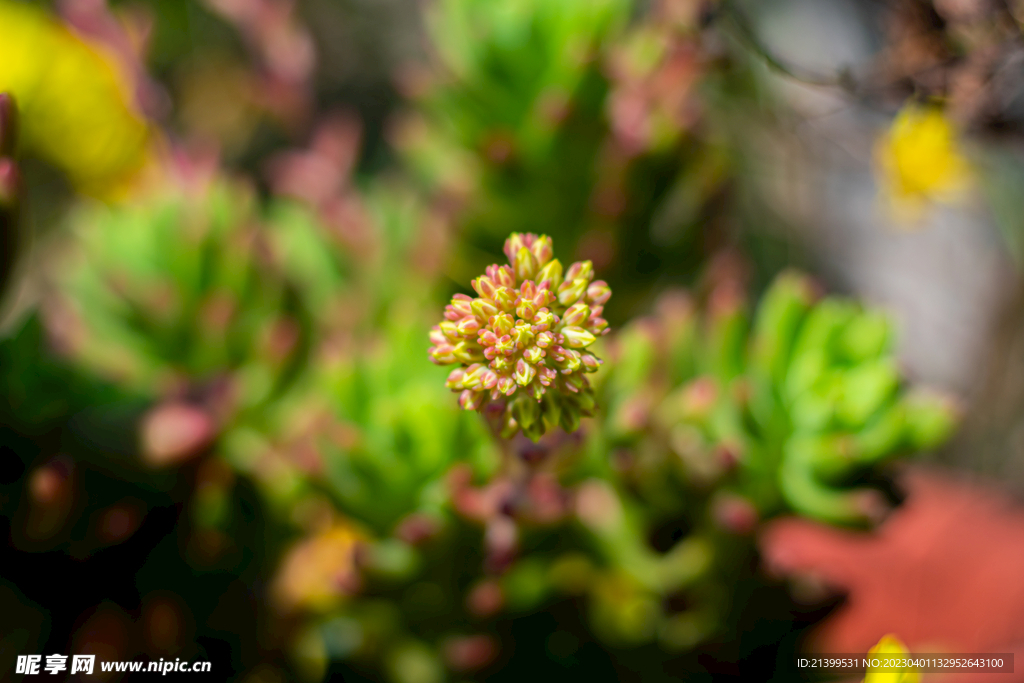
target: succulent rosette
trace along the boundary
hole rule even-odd
[[[513,232],[503,247],[510,265],[493,264],[471,284],[478,297],[456,294],[445,310],[445,320],[431,329],[431,360],[440,365],[461,364],[448,376],[447,387],[460,393],[459,404],[466,410],[485,411],[499,417],[500,434],[508,439],[521,429],[525,435],[537,441],[547,430],[559,426],[569,433],[578,429],[581,416],[590,416],[596,404],[586,374],[597,371],[602,361],[589,350],[598,337],[608,332],[608,322],[600,316],[612,293],[605,281],[595,280],[591,261],[575,262],[566,270],[554,256],[551,237]]]

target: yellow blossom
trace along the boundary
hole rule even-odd
[[[892,671],[884,672],[873,671],[869,669],[864,679],[864,683],[919,683],[920,675],[917,671],[907,670],[896,672]],[[895,636],[890,634],[882,637],[876,645],[869,650],[868,658],[876,657],[880,658],[909,655],[909,651],[903,643]]]
[[[913,217],[928,203],[937,201],[948,202],[957,198],[965,188],[969,175],[969,166],[962,153],[953,124],[938,106],[908,104],[897,115],[889,131],[880,138],[876,147],[876,159],[883,191],[896,212],[906,217]]]
[[[109,196],[117,191],[145,161],[148,133],[146,122],[135,110],[130,82],[120,71],[115,60],[101,46],[85,41],[37,8],[25,3],[0,0],[0,92],[13,92],[21,108],[22,142],[26,149],[65,171],[79,189],[94,195]]]
[[[356,554],[359,543],[364,539],[364,535],[347,522],[336,522],[333,526],[299,542],[288,551],[276,578],[273,593],[279,607],[288,612],[297,609],[326,612],[341,602],[358,587],[358,573],[356,565]]]

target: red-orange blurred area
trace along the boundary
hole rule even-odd
[[[807,579],[847,596],[843,604],[808,636],[806,649],[816,653],[864,653],[884,635],[894,633],[915,653],[1015,653],[1019,659],[1024,653],[1024,507],[992,484],[974,483],[941,470],[909,469],[900,478],[907,491],[907,500],[873,533],[844,532],[800,519],[783,519],[772,523],[762,533],[761,542],[767,567],[777,575]],[[955,680],[986,680],[981,673]],[[1016,672],[1012,680],[1024,680],[1024,673]]]

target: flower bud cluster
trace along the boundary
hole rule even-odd
[[[491,265],[471,283],[477,298],[457,293],[445,310],[445,320],[431,330],[431,360],[440,365],[461,364],[448,377],[447,386],[460,394],[460,405],[467,410],[481,410],[494,402],[503,406],[502,435],[511,436],[521,428],[527,436],[537,439],[549,428],[560,424],[567,432],[576,430],[581,415],[590,415],[595,403],[585,374],[596,371],[603,362],[587,349],[608,330],[608,322],[600,316],[612,292],[605,282],[595,280],[591,261],[573,263],[567,270],[553,255],[552,239],[544,235],[513,233],[503,246],[509,265]]]

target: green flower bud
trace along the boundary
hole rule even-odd
[[[483,348],[476,343],[464,341],[460,341],[452,351],[452,355],[461,362],[466,363],[471,363],[484,361]]]
[[[499,312],[497,306],[490,300],[477,298],[473,300],[471,306],[473,314],[481,323],[488,320]]]
[[[553,259],[541,268],[536,277],[536,281],[542,284],[549,283],[550,288],[554,289],[559,284],[563,281],[563,269],[562,265],[558,259]],[[608,292],[609,298],[611,293],[609,288]]]
[[[542,307],[534,316],[532,322],[532,329],[535,333],[546,332],[550,330],[552,326],[556,324],[556,316],[547,309]]]
[[[512,414],[520,425],[524,430],[533,426],[540,421],[541,413],[540,403],[532,398],[521,393],[512,403]]]
[[[584,329],[577,327],[567,327],[562,329],[561,333],[565,339],[565,344],[572,348],[584,348],[593,343],[596,339],[594,335]]]
[[[522,301],[516,309],[516,315],[521,319],[528,322],[533,321],[534,317],[536,314],[536,308],[531,301]]]
[[[509,334],[515,324],[514,318],[509,313],[500,313],[490,318],[489,323],[490,327],[499,338]]]
[[[456,344],[463,336],[459,330],[460,324],[457,324],[451,321],[442,321],[439,325],[440,330],[447,339]]]
[[[532,349],[539,351],[541,350],[532,345],[536,335],[534,334],[530,325],[521,319],[516,325],[511,332],[511,337],[516,344],[517,348],[525,350]]]
[[[536,375],[536,371],[533,366],[521,358],[517,363],[514,377],[518,385],[525,387],[531,383]]]
[[[536,259],[528,248],[524,247],[519,250],[513,263],[513,268],[517,279],[521,281],[524,280],[531,280],[535,277],[539,267]]]
[[[570,306],[581,298],[587,289],[588,283],[585,279],[581,279],[571,280],[567,279],[558,289],[558,300],[561,305],[566,306]]]
[[[498,287],[494,294],[494,301],[498,308],[507,313],[515,312],[515,294],[513,289],[506,287]]]

